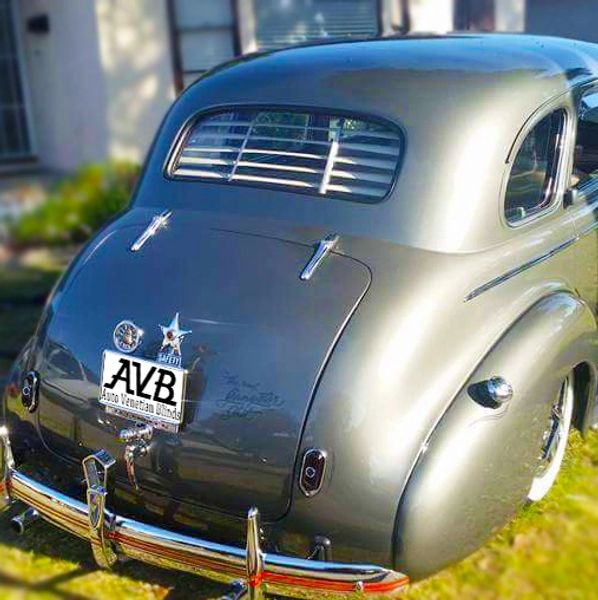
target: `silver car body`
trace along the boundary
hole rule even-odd
[[[55,292],[36,335],[12,371],[15,383],[31,368],[41,373],[40,409],[24,415],[19,394],[6,393],[4,411],[14,447],[28,442],[71,463],[102,447],[118,458],[117,488],[128,490],[116,432],[128,422],[106,415],[97,400],[102,350],[111,348],[114,325],[128,317],[143,326],[149,343],[160,344],[159,321],[179,311],[190,329],[188,367],[192,373],[188,403],[193,415],[179,434],[157,434],[150,456],[138,462],[142,499],[125,506],[126,513],[177,531],[200,531],[211,540],[239,545],[242,517],[250,506],[260,507],[271,548],[285,555],[307,557],[319,536],[330,539],[334,561],[375,563],[419,579],[473,552],[523,504],[534,476],[549,414],[565,377],[575,378],[575,424],[584,431],[593,419],[598,349],[595,324],[598,307],[598,233],[594,192],[569,194],[579,100],[584,91],[598,85],[598,46],[565,40],[516,36],[454,36],[311,45],[243,59],[218,68],[190,87],[174,104],[158,133],[130,208],[105,228],[83,251]],[[396,179],[388,196],[379,203],[361,203],[256,186],[175,179],[170,171],[177,142],[197,116],[235,107],[341,111],[393,123],[406,141]],[[560,107],[567,117],[550,209],[513,227],[504,217],[504,196],[513,161],[528,132],[544,117]],[[315,447],[327,452],[324,482],[317,494],[306,496],[297,484],[303,455]],[[476,397],[476,386],[498,375],[510,383],[514,396],[505,406],[489,406]],[[59,347],[83,367],[65,382],[48,376],[48,356]],[[336,234],[339,240],[308,282],[299,277],[319,241]],[[153,218],[169,210],[168,224],[134,253],[129,250]]]

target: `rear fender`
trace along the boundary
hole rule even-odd
[[[480,363],[467,383],[451,404],[429,437],[411,475],[400,503],[396,522],[395,559],[397,567],[413,578],[422,578],[468,555],[482,545],[495,531],[509,520],[526,499],[535,470],[551,407],[564,378],[579,364],[596,365],[598,361],[596,341],[596,322],[586,304],[570,294],[558,293],[541,300],[518,319]],[[514,393],[511,401],[498,408],[489,407],[478,399],[471,386],[498,375],[504,377],[513,387]],[[592,386],[596,376],[592,373]]]

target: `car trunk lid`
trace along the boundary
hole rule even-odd
[[[123,445],[117,440],[120,429],[131,425],[131,421],[107,413],[98,400],[103,350],[115,350],[112,333],[119,322],[130,319],[145,332],[140,347],[131,355],[155,361],[163,339],[161,328],[179,314],[181,328],[190,331],[181,345],[182,366],[189,371],[183,425],[178,433],[156,431],[148,455],[137,462],[137,475],[141,488],[228,513],[242,515],[250,505],[258,505],[267,520],[283,516],[289,504],[296,454],[312,393],[337,338],[370,284],[369,268],[349,257],[332,252],[308,282],[298,277],[313,253],[312,245],[244,232],[207,228],[196,216],[183,219],[176,218],[135,253],[130,251],[131,244],[144,228],[116,225],[70,277],[46,332],[41,370],[40,428],[46,444],[61,455],[77,460],[102,447],[119,459],[117,475],[124,490]]]

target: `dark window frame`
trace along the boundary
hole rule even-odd
[[[167,0],[167,20],[169,33],[171,57],[171,62],[173,73],[175,91],[177,95],[181,94],[187,86],[185,86],[185,75],[196,75],[199,77],[211,69],[191,70],[184,68],[181,47],[181,34],[189,30],[178,25],[176,13],[176,0]],[[231,6],[231,11],[233,20],[232,27],[232,37],[234,58],[242,56],[239,26],[239,19],[238,0],[219,0],[223,2],[228,1]],[[205,27],[195,29],[202,31],[212,29],[230,29],[225,26],[217,26],[215,27]]]
[[[455,0],[453,12],[453,20],[455,30],[466,31],[495,31],[496,25],[496,4],[495,0]]]
[[[195,75],[199,77],[212,69],[190,70],[184,68],[181,47],[181,34],[185,31],[177,23],[175,0],[167,0],[167,20],[169,33],[171,61],[175,91],[177,95],[183,92],[185,88],[185,75]],[[245,51],[243,47],[240,20],[241,11],[239,4],[242,0],[219,0],[230,2],[233,21],[232,26],[232,35],[234,59],[254,51],[253,50]],[[376,7],[377,37],[383,34],[383,0],[375,0]],[[317,43],[317,40],[309,43]],[[325,41],[324,37],[321,41]]]

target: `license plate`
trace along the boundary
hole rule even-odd
[[[103,355],[103,361],[99,402],[112,412],[126,416],[137,417],[150,421],[167,429],[177,428],[182,421],[187,372],[183,369],[106,350]]]

